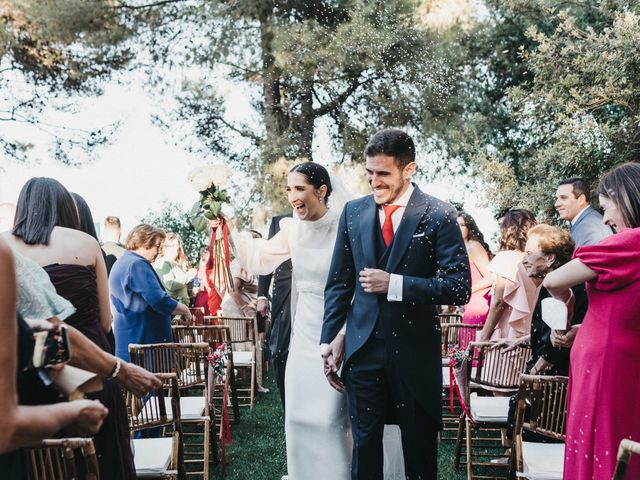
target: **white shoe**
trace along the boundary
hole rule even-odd
[[[281,478],[281,480],[288,480],[289,476],[288,478],[288,475],[283,475]]]

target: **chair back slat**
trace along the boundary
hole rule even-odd
[[[207,343],[211,346],[224,343],[231,344],[231,331],[230,327],[223,325],[206,325],[186,326],[176,325],[172,327],[174,343]]]
[[[476,332],[483,327],[480,325],[456,323],[452,324],[444,323],[446,324],[441,324],[442,346],[442,357],[447,359],[450,348],[457,347],[462,349],[466,349],[469,343],[475,341]]]
[[[535,376],[522,374],[520,379],[521,387],[519,395],[523,395],[530,400],[531,406],[530,418],[528,422],[523,420],[522,424],[524,429],[558,440],[565,441],[565,434],[567,403],[568,377],[559,376]]]
[[[220,316],[205,316],[205,324],[210,325],[224,325],[230,327],[231,341],[234,343],[254,343],[256,338],[255,323],[255,317],[242,317]]]
[[[502,390],[510,390],[514,391],[518,389],[520,374],[524,371],[531,356],[531,350],[527,347],[521,346],[509,352],[505,352],[503,348],[495,348],[495,343],[489,342],[471,342],[468,349],[469,357],[475,361],[468,363],[469,373],[471,376],[471,366],[473,362],[477,366],[476,372],[470,380],[482,387],[489,387]]]
[[[439,321],[441,326],[447,324],[458,324],[462,323],[463,315],[458,313],[448,313],[446,314],[438,314]]]
[[[36,447],[25,449],[26,478],[33,480],[62,480],[79,478],[76,464],[77,458],[82,457],[85,474],[83,478],[90,480],[99,480],[99,473],[95,449],[92,439],[86,438],[64,438],[62,439],[50,439],[44,440]]]
[[[162,373],[166,374],[175,373],[178,379],[179,388],[200,387],[206,386],[205,363],[209,348],[208,343],[162,343],[145,345],[129,344],[129,351],[131,362],[154,373]]]

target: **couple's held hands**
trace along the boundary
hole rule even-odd
[[[327,346],[322,354],[323,362],[323,367],[324,373],[331,387],[341,393],[344,393],[346,389],[338,374],[338,371],[342,363],[344,352],[344,334],[338,334],[334,340]]]
[[[551,335],[551,342],[554,347],[561,348],[571,348],[574,342],[577,333],[579,329],[580,325],[573,325],[566,331],[552,330]]]
[[[265,317],[269,315],[269,302],[267,298],[261,297],[260,297],[257,302],[257,306],[256,308],[258,313],[259,313]]]
[[[389,273],[379,269],[366,268],[359,273],[359,280],[363,288],[366,293],[381,294],[387,294],[389,289],[390,277]]]

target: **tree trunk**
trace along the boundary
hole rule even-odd
[[[263,114],[266,133],[267,144],[272,145],[276,144],[281,136],[287,130],[288,120],[287,115],[283,107],[281,95],[281,85],[280,81],[281,73],[275,64],[272,41],[274,37],[272,25],[273,7],[272,1],[263,1],[263,6],[260,10],[259,16],[261,40],[262,73],[263,91],[264,110]]]
[[[313,108],[313,98],[312,94],[313,82],[308,80],[303,82],[300,98],[301,109],[299,118],[296,127],[298,131],[296,137],[298,149],[298,155],[312,161],[312,153],[314,126],[314,122],[315,118]]]

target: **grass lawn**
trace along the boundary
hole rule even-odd
[[[253,410],[243,409],[240,422],[232,427],[232,446],[227,446],[226,457],[227,462],[224,475],[217,469],[212,472],[211,479],[240,480],[280,480],[281,476],[286,474],[286,457],[284,431],[284,420],[276,385],[273,378],[266,377],[265,386],[271,390],[268,394],[259,394],[257,402]],[[449,480],[461,480],[466,479],[463,467],[457,473],[453,468],[453,454],[454,444],[450,442],[442,442],[439,449],[439,478]]]

